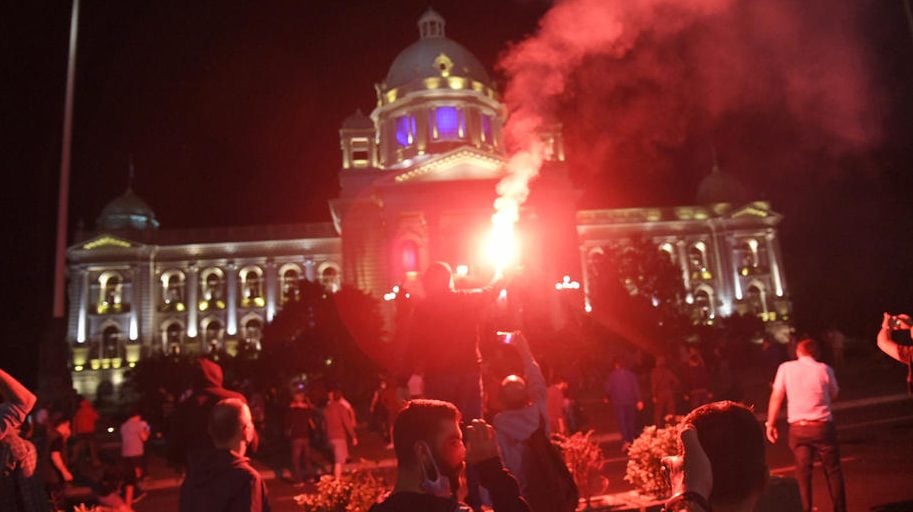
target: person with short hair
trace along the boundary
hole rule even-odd
[[[411,400],[395,419],[393,434],[397,466],[397,477],[394,489],[382,502],[373,506],[369,512],[465,512],[472,510],[462,502],[462,479],[467,464],[477,467],[481,483],[490,493],[494,512],[529,512],[529,507],[520,495],[516,479],[501,465],[493,428],[481,420],[474,420],[467,429],[468,444],[464,445],[460,426],[461,412],[452,404],[443,400]]]
[[[817,344],[813,339],[807,338],[798,342],[796,349],[797,360],[782,363],[778,368],[769,402],[766,429],[767,438],[772,443],[776,443],[779,434],[776,426],[776,422],[783,400],[787,399],[787,420],[789,424],[789,445],[794,454],[796,465],[796,471],[804,511],[812,511],[812,466],[816,455],[820,458],[826,475],[830,497],[835,511],[842,512],[847,510],[844,484],[836,433],[831,406],[839,391],[837,380],[831,367],[816,360],[819,354]]]
[[[643,410],[644,406],[641,396],[639,382],[635,373],[627,368],[622,357],[615,357],[613,364],[613,369],[605,380],[604,391],[607,398],[611,400],[621,436],[623,440],[622,451],[627,451],[633,442],[637,434],[637,412]]]
[[[50,421],[47,433],[42,442],[39,466],[41,475],[53,507],[59,510],[64,504],[64,495],[66,484],[73,481],[74,477],[68,467],[66,443],[71,434],[71,426],[70,419],[58,414]]]
[[[201,453],[189,470],[188,474],[180,489],[180,512],[206,511],[215,512],[269,512],[270,508],[266,486],[261,476],[249,463],[249,459],[244,456],[248,447],[254,439],[255,431],[249,407],[239,398],[228,398],[218,402],[211,408],[208,430],[214,448]]]
[[[730,512],[752,512],[769,478],[764,445],[764,432],[751,409],[741,404],[729,401],[721,401],[700,406],[689,414],[683,422],[680,437],[682,453],[676,456],[664,458],[663,464],[669,469],[673,495],[666,503],[664,510],[668,512]]]
[[[83,397],[78,397],[78,406],[73,418],[73,426],[75,442],[72,451],[71,461],[78,467],[80,457],[87,448],[90,456],[91,464],[95,467],[101,467],[101,462],[98,456],[98,448],[96,438],[96,424],[99,418],[98,412],[89,400]]]
[[[286,413],[285,422],[285,432],[290,444],[293,478],[296,484],[303,484],[306,479],[316,479],[316,474],[311,457],[310,442],[316,426],[314,419],[314,411],[310,401],[304,391],[299,390],[294,392]]]
[[[349,457],[348,444],[350,439],[353,447],[358,445],[358,440],[355,430],[355,415],[354,410],[348,401],[344,399],[340,390],[335,387],[331,387],[328,392],[328,402],[323,412],[326,435],[333,451],[333,474],[336,479],[341,477],[343,467]]]
[[[147,422],[143,420],[139,409],[134,409],[129,417],[122,424],[119,431],[121,439],[121,454],[124,465],[124,482],[126,489],[126,501],[127,507],[143,499],[146,494],[139,486],[139,482],[145,474],[145,457],[144,446],[150,435],[150,428]]]

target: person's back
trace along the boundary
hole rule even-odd
[[[352,431],[354,427],[354,419],[352,410],[340,399],[335,400],[330,399],[324,409],[324,420],[328,439],[346,439],[348,433]]]
[[[223,375],[221,367],[210,359],[202,358],[196,362],[192,394],[177,407],[170,432],[169,447],[169,457],[172,463],[189,465],[195,456],[212,447],[212,443],[207,433],[207,427],[213,406],[222,399],[236,398],[246,403],[244,396],[237,392],[225,389],[222,385]]]
[[[624,367],[619,366],[611,371],[607,379],[605,386],[605,392],[615,405],[635,405],[640,399],[639,383],[635,374],[631,371]]]
[[[249,460],[228,450],[211,449],[200,455],[189,472],[180,492],[180,510],[188,512],[205,511],[255,511],[259,512],[269,510],[269,506],[263,507],[264,490],[265,485],[257,471],[250,465]]]
[[[268,512],[270,508],[265,484],[260,475],[250,464],[244,454],[249,444],[253,441],[255,432],[249,408],[241,399],[233,398],[220,401],[212,407],[207,430],[213,446],[196,456],[180,489],[180,512],[208,511],[215,512]]]
[[[48,510],[49,501],[37,472],[37,453],[33,444],[27,440],[21,438],[15,431],[7,433],[0,441],[0,510],[7,512],[43,512]]]

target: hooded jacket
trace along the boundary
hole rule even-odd
[[[240,393],[226,389],[222,386],[223,374],[221,367],[209,359],[202,358],[197,361],[194,370],[191,395],[179,404],[175,413],[172,428],[173,435],[169,441],[169,457],[174,463],[191,464],[193,458],[203,451],[214,448],[208,433],[209,417],[214,405],[223,399],[236,398],[247,404],[246,398]],[[252,449],[256,449],[257,441],[256,437],[251,444]]]
[[[223,449],[212,449],[202,454],[196,459],[180,489],[180,512],[208,511],[213,512],[270,512],[266,486],[259,474],[249,463],[249,459]]]

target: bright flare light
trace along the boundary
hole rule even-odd
[[[495,203],[496,212],[492,217],[492,229],[486,244],[486,251],[488,259],[493,265],[498,274],[516,261],[519,251],[519,244],[515,233],[514,226],[518,219],[519,206],[517,202],[505,197],[499,197]]]

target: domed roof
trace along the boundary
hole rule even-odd
[[[346,118],[343,122],[342,127],[344,129],[368,129],[373,130],[375,127],[373,121],[359,109],[355,113]]]
[[[748,200],[748,191],[741,181],[735,177],[727,173],[720,171],[719,167],[715,162],[712,172],[701,181],[698,187],[696,199],[698,204],[711,204],[725,202],[736,205],[745,204]]]
[[[456,76],[472,78],[487,84],[490,78],[485,68],[477,58],[463,46],[445,36],[443,18],[430,8],[419,20],[420,39],[400,52],[391,65],[385,81],[386,87],[397,87],[415,80],[435,76]]]
[[[129,186],[125,193],[109,202],[103,209],[96,221],[96,228],[100,230],[107,229],[111,230],[130,229],[140,230],[157,229],[159,225],[154,213],[147,203],[133,192]]]

